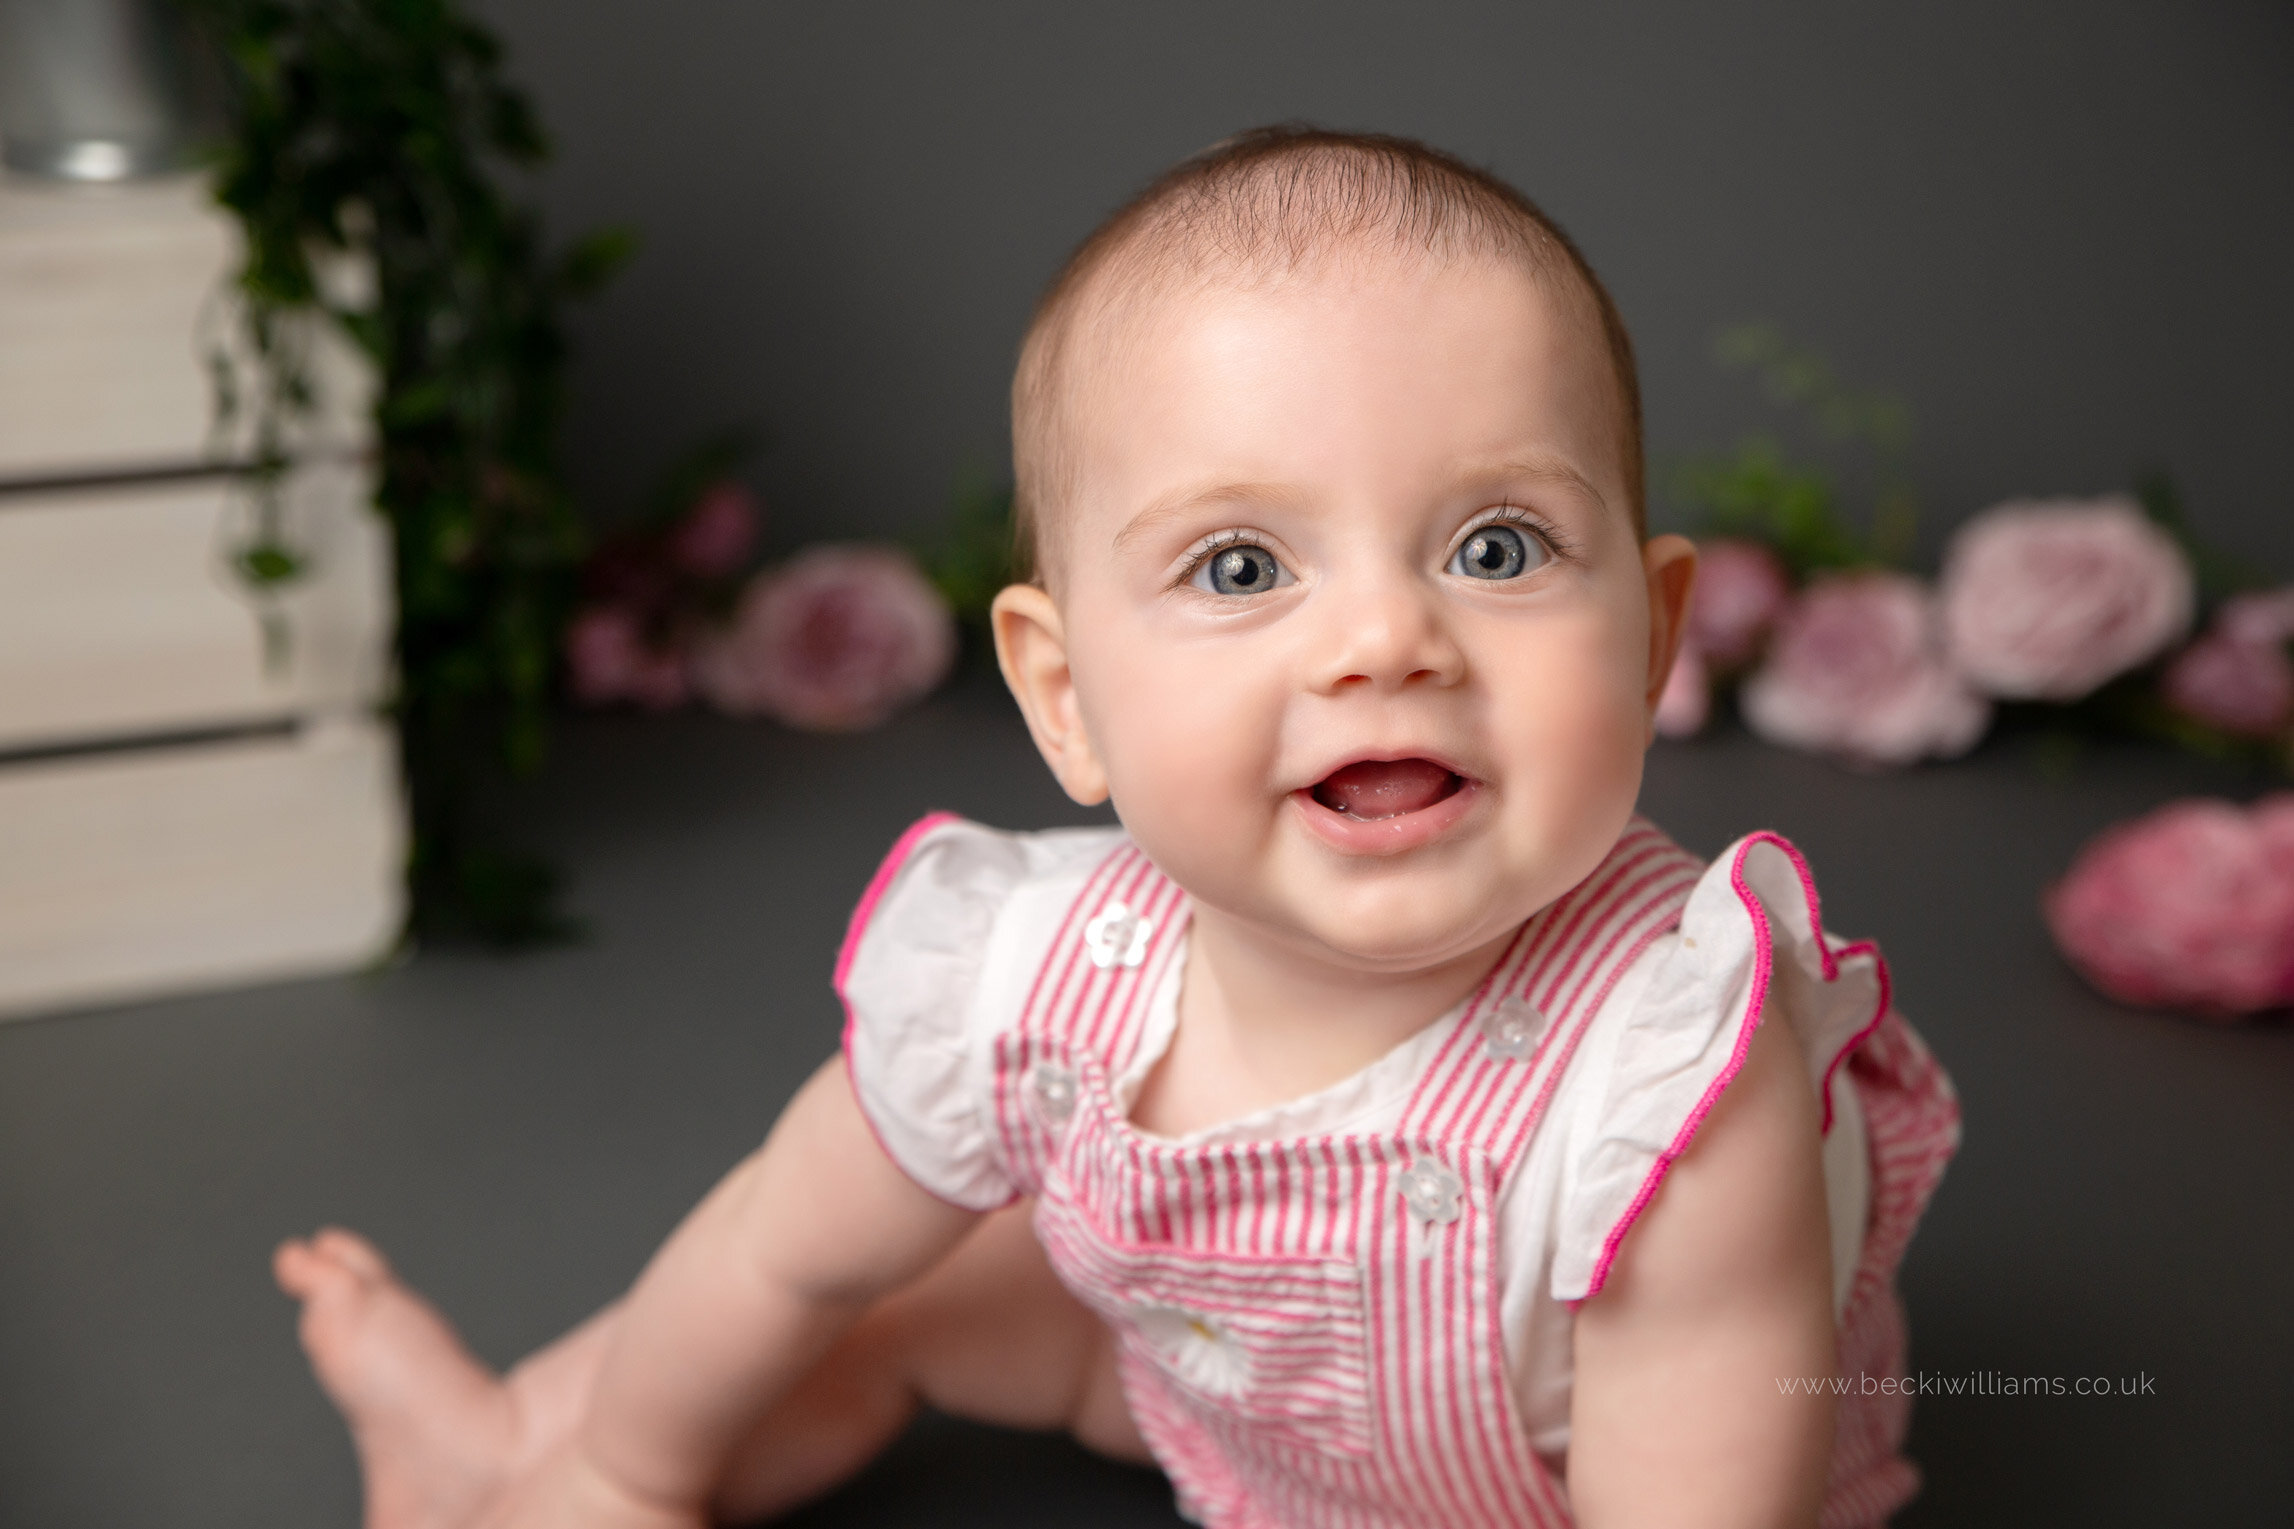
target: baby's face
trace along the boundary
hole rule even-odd
[[[1362,258],[1251,290],[1224,287],[1155,304],[1076,383],[1074,497],[1051,511],[1056,603],[1035,593],[1037,637],[998,616],[1008,669],[1062,783],[1085,801],[1106,792],[1139,844],[1202,905],[1295,946],[1362,971],[1407,971],[1473,952],[1557,897],[1596,866],[1630,815],[1688,561],[1678,537],[1641,546],[1629,512],[1614,389],[1599,342],[1522,272],[1499,264]]]

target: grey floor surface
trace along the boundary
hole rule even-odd
[[[507,1362],[615,1294],[686,1206],[761,1136],[779,1104],[836,1040],[827,970],[849,906],[892,836],[929,807],[1016,827],[1072,821],[999,695],[974,682],[867,737],[819,740],[701,717],[573,719],[552,770],[519,809],[571,871],[588,942],[517,960],[438,951],[376,976],[298,983],[0,1027],[0,1526],[335,1526],[356,1521],[356,1476],[347,1440],[305,1372],[265,1264],[277,1238],[331,1220],[365,1229],[454,1317],[487,1360]],[[1726,736],[1655,754],[1644,807],[1702,853],[1756,826],[1792,834],[1816,866],[1832,928],[1884,939],[1902,1002],[1957,1076],[1967,1108],[1966,1145],[1914,1247],[1905,1277],[1917,1367],[1933,1374],[2152,1377],[2148,1395],[1931,1397],[1919,1403],[1912,1441],[1930,1482],[1903,1525],[2284,1525],[2294,1512],[2294,1036],[2283,1021],[2233,1030],[2122,1010],[2086,992],[2053,956],[2034,910],[2037,890],[2101,824],[2183,791],[2255,788],[2193,762],[2131,750],[2094,754],[2063,779],[2010,743],[1959,767],[1866,777]],[[929,1421],[805,1526],[1172,1524],[1160,1478],[1090,1460],[1062,1442]]]

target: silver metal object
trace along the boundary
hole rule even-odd
[[[186,168],[203,123],[189,34],[178,14],[159,0],[0,0],[0,159],[11,172],[61,181],[108,182],[164,174]]]

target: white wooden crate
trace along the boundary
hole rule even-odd
[[[346,718],[308,724],[288,734],[19,763],[0,770],[0,1018],[96,1003],[362,966],[388,951],[402,918],[404,848],[393,734],[372,720]]]
[[[27,186],[0,178],[0,1017],[369,963],[388,950],[402,919],[406,837],[393,734],[375,711],[389,684],[390,547],[369,505],[365,375],[348,347],[330,340],[315,361],[328,412],[296,441],[306,457],[285,482],[291,541],[310,557],[310,573],[284,593],[285,663],[268,664],[257,618],[226,561],[244,531],[245,485],[213,468],[240,448],[212,438],[202,319],[236,259],[236,234],[193,182],[91,191]]]
[[[241,244],[234,223],[210,204],[203,182],[193,179],[115,187],[48,186],[0,174],[0,482],[183,467],[236,454],[248,434],[216,440],[207,351],[233,328],[216,304],[228,304]],[[300,435],[307,447],[357,450],[367,442],[371,381],[352,348],[329,329],[313,345],[312,371],[324,410]],[[337,279],[355,282],[347,266]]]
[[[366,503],[367,473],[350,463],[318,463],[299,470],[286,484],[298,545],[311,564],[279,602],[286,640],[277,665],[267,660],[255,611],[226,561],[246,505],[246,486],[224,477],[0,495],[0,752],[358,711],[382,699],[390,621],[389,552],[381,525]]]

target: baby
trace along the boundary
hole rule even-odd
[[[1162,1466],[1186,1515],[1215,1526],[1878,1524],[1916,1487],[1900,1454],[1902,1342],[1893,1271],[1957,1136],[1950,1085],[1890,1005],[1876,951],[1827,939],[1801,859],[1773,834],[1743,840],[1707,869],[1633,815],[1644,751],[1694,575],[1689,542],[1644,535],[1638,399],[1628,339],[1608,295],[1561,231],[1507,185],[1405,140],[1272,128],[1228,141],[1166,174],[1082,246],[1039,308],[1012,393],[1020,528],[1036,574],[995,601],[998,657],[1040,752],[1073,799],[1115,804],[1122,830],[1010,834],[935,815],[905,834],[865,892],[835,972],[850,1017],[844,1047],[665,1245],[624,1300],[497,1380],[357,1237],[331,1230],[278,1253],[314,1364],[359,1442],[371,1526],[686,1526],[769,1517],[850,1477],[926,1404]]]

